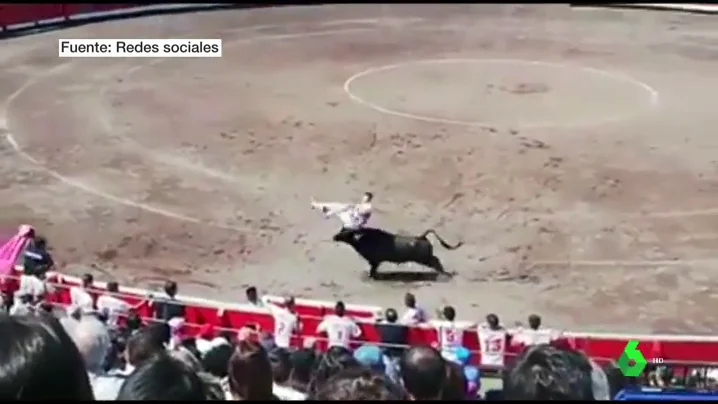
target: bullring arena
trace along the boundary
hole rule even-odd
[[[31,222],[48,236],[55,255],[73,274],[93,270],[100,279],[116,278],[126,285],[153,287],[168,277],[179,281],[183,292],[228,300],[242,299],[243,288],[252,284],[270,293],[398,306],[401,292],[412,290],[427,308],[451,302],[464,320],[496,312],[509,324],[537,311],[550,325],[567,328],[699,333],[717,329],[718,246],[718,144],[714,94],[718,94],[718,33],[715,17],[634,10],[572,9],[565,6],[435,5],[344,5],[275,8],[167,15],[101,23],[3,41],[0,57],[2,157],[1,223],[9,230],[20,222]],[[339,225],[310,210],[310,199],[354,201],[367,189],[375,193],[374,226],[412,235],[434,227],[448,242],[463,241],[466,245],[454,252],[435,247],[446,267],[459,275],[446,282],[369,281],[362,275],[368,267],[353,251],[330,240]],[[58,59],[57,38],[223,38],[222,59]],[[419,269],[385,264],[382,272]]]

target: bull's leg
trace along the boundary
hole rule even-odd
[[[369,276],[371,278],[375,278],[377,274],[378,269],[380,265],[380,263],[370,263],[370,267]]]
[[[433,255],[427,259],[426,262],[422,262],[422,264],[433,269],[439,273],[444,274],[448,274],[445,269],[439,258]]]

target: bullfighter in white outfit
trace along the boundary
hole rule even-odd
[[[368,222],[372,213],[372,206],[373,194],[370,192],[365,192],[360,203],[355,204],[333,203],[321,203],[313,201],[311,202],[312,209],[320,209],[326,218],[336,216],[342,223],[342,227],[338,234],[347,233],[353,233],[358,230],[363,228]]]

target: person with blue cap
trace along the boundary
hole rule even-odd
[[[371,344],[364,344],[354,351],[353,357],[362,365],[373,370],[384,372],[385,368],[384,363],[383,352],[378,346]]]

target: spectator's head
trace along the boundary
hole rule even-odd
[[[372,192],[365,192],[363,195],[362,203],[369,203],[373,200],[373,196],[374,197]]]
[[[230,391],[235,398],[241,400],[270,400],[274,399],[272,391],[273,383],[271,366],[266,352],[258,343],[247,340],[239,342],[230,360],[228,371]]]
[[[128,313],[127,318],[125,323],[125,327],[129,333],[131,333],[141,328],[143,324],[141,319],[138,313],[133,310]]]
[[[353,356],[351,351],[343,347],[333,346],[321,357],[308,386],[308,392],[316,392],[329,378],[343,370],[349,368],[361,366]]]
[[[105,325],[93,316],[82,316],[79,321],[73,319],[69,317],[63,319],[62,323],[83,357],[88,371],[92,373],[99,373],[103,371],[103,366],[105,362],[106,356],[110,349],[112,344],[109,332]]]
[[[407,396],[405,392],[385,375],[379,372],[375,372],[365,368],[358,367],[346,369],[333,376],[320,388],[308,397],[308,401],[402,401],[407,400]]]
[[[285,298],[284,303],[285,307],[290,311],[294,311],[295,307],[295,298],[292,296],[290,296]]]
[[[605,374],[601,371],[603,379],[597,371],[594,376],[594,367],[584,355],[575,351],[560,349],[547,345],[537,345],[527,349],[520,354],[511,368],[504,374],[503,389],[502,397],[506,400],[580,400],[607,399],[609,390]]]
[[[126,400],[137,401],[143,400],[180,401],[206,401],[206,389],[198,375],[179,360],[172,357],[165,353],[161,353],[152,357],[137,368],[127,377],[120,389],[117,400],[122,401]]]
[[[445,361],[437,350],[427,346],[415,346],[406,351],[401,359],[402,379],[405,388],[414,400],[439,400],[446,382],[447,374]]]
[[[129,338],[127,342],[127,346],[125,352],[126,358],[126,362],[132,366],[137,367],[141,365],[152,357],[165,351],[163,344],[147,329],[145,329],[136,333]]]
[[[201,364],[198,358],[189,350],[183,347],[178,347],[180,348],[170,351],[170,355],[181,362],[187,367],[194,372],[198,372],[202,370]]]
[[[165,345],[169,343],[172,336],[172,330],[170,324],[162,322],[163,323],[153,323],[147,326],[143,331],[149,334],[153,338],[157,344],[161,345]]]
[[[301,392],[306,393],[308,385],[310,381],[316,364],[318,359],[315,350],[310,348],[303,348],[292,353],[290,358],[291,362],[291,370],[287,384],[294,389]]]
[[[445,320],[450,321],[455,321],[456,317],[456,312],[455,310],[452,306],[448,305],[443,307],[442,311],[442,315]]]
[[[491,313],[486,316],[486,322],[490,329],[495,330],[499,328],[500,326],[500,322],[498,316],[495,314]]]
[[[33,239],[33,243],[35,247],[42,250],[47,248],[47,241],[45,237],[39,235],[35,235]]]
[[[268,357],[272,369],[273,381],[278,384],[283,385],[288,381],[292,369],[291,364],[290,354],[285,348],[277,348],[269,352]]]
[[[617,367],[615,363],[611,362],[602,367],[606,375],[610,390],[610,397],[614,398],[618,392],[624,389],[629,383],[630,379],[623,375],[622,371]]]
[[[251,287],[246,288],[245,293],[247,300],[251,303],[257,303],[259,300],[257,288],[253,286],[249,286]]]
[[[387,308],[384,315],[385,320],[389,323],[396,323],[398,320],[398,314],[396,310],[392,308]]]
[[[537,330],[540,328],[541,324],[541,318],[540,316],[535,314],[531,314],[528,318],[528,322],[529,328],[533,330]]]
[[[404,297],[404,302],[406,307],[409,308],[415,308],[416,306],[416,297],[411,293],[406,293]]]
[[[363,366],[379,372],[384,372],[385,368],[383,354],[382,350],[378,346],[370,344],[365,344],[355,350],[353,354],[355,359]]]
[[[174,298],[176,295],[178,291],[178,286],[176,282],[167,280],[169,281],[166,281],[164,287],[164,291],[169,298]]]
[[[107,292],[114,293],[119,293],[119,286],[118,282],[114,281],[112,281],[107,283],[106,288]]]
[[[84,273],[81,278],[81,282],[83,287],[88,288],[92,286],[93,284],[94,279],[93,275],[89,273]]]
[[[204,370],[216,377],[222,379],[228,375],[228,368],[230,359],[234,351],[234,348],[228,344],[223,344],[215,346],[205,353],[201,360]]]
[[[82,356],[70,337],[57,320],[53,318],[0,315],[0,389],[0,401],[49,400],[93,401],[94,397]]]
[[[342,317],[345,315],[346,309],[345,305],[343,301],[337,301],[335,305],[334,311],[336,316]]]

